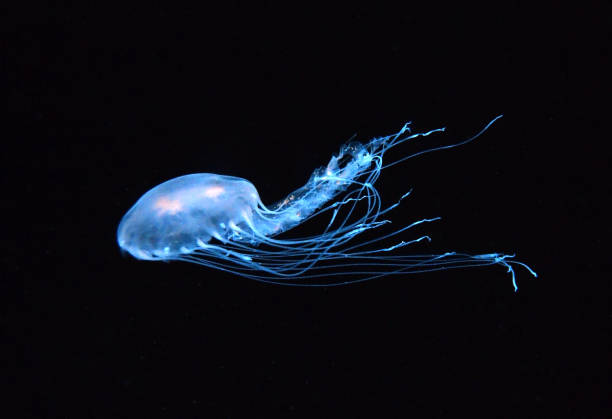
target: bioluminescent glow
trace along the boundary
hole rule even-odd
[[[495,253],[472,255],[454,252],[439,254],[414,254],[406,249],[419,247],[421,242],[431,240],[428,235],[402,240],[416,225],[437,221],[441,217],[427,218],[404,223],[401,227],[388,232],[390,220],[385,218],[410,192],[405,193],[394,205],[383,208],[379,191],[374,186],[383,169],[428,152],[456,147],[474,140],[494,123],[501,115],[487,124],[477,135],[458,143],[428,149],[404,156],[390,163],[383,162],[387,151],[407,141],[444,131],[444,128],[412,134],[408,123],[396,134],[370,140],[365,144],[353,142],[344,145],[337,156],[333,156],[327,165],[315,170],[307,183],[276,204],[267,206],[262,202],[256,188],[249,181],[236,177],[205,173],[185,175],[160,184],[143,195],[121,220],[117,234],[118,245],[137,259],[190,262],[268,283],[305,286],[328,286],[358,282],[384,276],[498,264],[508,269],[517,290],[513,265],[523,266],[535,277],[535,272],[525,264],[512,259],[514,255]],[[327,226],[319,234],[302,237],[276,237],[309,219],[328,216]],[[408,215],[400,214],[405,221]]]

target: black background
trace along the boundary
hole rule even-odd
[[[601,417],[609,415],[609,364],[606,360],[609,311],[606,294],[598,288],[610,273],[608,260],[599,257],[608,230],[597,220],[605,211],[592,197],[609,197],[609,187],[597,187],[593,180],[605,178],[609,157],[595,150],[600,137],[585,134],[601,124],[585,107],[600,89],[599,78],[608,50],[582,40],[583,35],[602,38],[604,12],[594,19],[581,12],[511,3],[478,7],[432,3],[428,6],[319,8],[282,1],[250,6],[233,1],[222,9],[151,4],[144,8],[98,9],[49,8],[26,11],[5,27],[10,108],[6,124],[17,129],[6,141],[21,151],[3,155],[8,164],[17,162],[21,200],[5,196],[4,205],[25,215],[27,228],[19,233],[18,262],[8,265],[26,290],[23,316],[10,302],[6,325],[24,343],[15,346],[27,390],[23,411],[34,417],[135,417],[299,416],[454,415],[461,409],[491,417],[542,416]],[[141,262],[121,255],[114,239],[121,216],[148,188],[186,173],[207,172],[243,177],[254,183],[265,203],[273,203],[301,185],[355,132],[359,141],[395,132],[408,120],[418,132],[446,126],[448,131],[421,144],[447,144],[469,137],[502,112],[505,116],[470,145],[424,156],[383,171],[378,187],[388,205],[412,187],[415,191],[390,218],[401,225],[426,217],[443,217],[413,234],[429,234],[434,241],[421,248],[441,253],[449,250],[514,253],[540,274],[537,280],[518,267],[519,292],[514,294],[509,276],[500,266],[387,278],[335,289],[270,286],[190,264]],[[391,160],[416,150],[408,145],[392,152]]]

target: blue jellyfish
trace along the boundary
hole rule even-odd
[[[207,173],[190,174],[166,181],[145,193],[125,215],[119,224],[117,238],[120,248],[140,260],[186,261],[268,283],[307,286],[328,286],[359,282],[387,275],[395,275],[496,264],[505,267],[511,275],[513,284],[517,288],[513,265],[522,265],[535,277],[535,272],[525,264],[512,259],[514,255],[491,253],[475,255],[453,252],[438,254],[415,254],[399,250],[431,239],[427,235],[405,240],[398,239],[416,225],[437,221],[440,217],[421,219],[388,232],[390,220],[384,217],[409,195],[410,190],[394,204],[384,208],[375,183],[383,169],[428,152],[455,147],[470,142],[481,134],[502,115],[487,124],[478,134],[459,143],[427,149],[385,164],[383,159],[388,150],[404,142],[445,130],[441,128],[422,133],[411,133],[409,123],[395,134],[371,140],[365,144],[350,142],[342,147],[337,156],[333,156],[327,165],[316,170],[305,185],[273,205],[265,206],[254,185],[243,178]],[[327,226],[319,234],[301,237],[287,237],[283,233],[312,218],[328,216]]]

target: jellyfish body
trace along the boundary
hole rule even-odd
[[[136,258],[146,260],[182,260],[230,272],[259,281],[284,285],[327,286],[359,282],[382,276],[431,271],[444,269],[498,264],[506,267],[517,290],[513,264],[525,267],[532,275],[537,276],[527,265],[512,259],[514,255],[495,253],[474,255],[452,252],[437,255],[405,253],[399,250],[431,238],[425,235],[405,241],[396,239],[416,225],[436,221],[439,217],[417,220],[403,227],[363,240],[364,232],[383,228],[391,221],[382,217],[396,207],[410,192],[403,195],[398,202],[386,208],[382,208],[380,194],[374,185],[383,169],[424,153],[465,144],[482,134],[500,115],[474,136],[459,143],[429,149],[405,156],[385,165],[382,158],[389,149],[410,140],[445,130],[441,128],[411,135],[408,123],[396,134],[372,139],[367,144],[348,143],[325,166],[316,170],[305,185],[272,206],[264,206],[254,185],[247,180],[236,177],[205,173],[185,175],[160,184],[143,195],[121,220],[117,234],[118,245]],[[275,237],[311,218],[324,215],[330,217],[327,226],[321,233],[312,236],[279,238]],[[395,240],[391,246],[380,245],[390,240]]]

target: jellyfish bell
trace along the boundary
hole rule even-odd
[[[347,144],[323,167],[316,169],[305,185],[291,193],[284,199],[268,207],[262,201],[254,185],[247,180],[236,177],[205,173],[192,174],[174,178],[155,187],[143,195],[121,220],[117,233],[118,245],[137,259],[150,260],[182,260],[225,271],[263,282],[287,285],[312,286],[328,286],[359,282],[383,276],[497,264],[507,268],[517,290],[513,265],[520,265],[536,276],[527,265],[511,259],[514,255],[495,253],[472,255],[454,252],[434,254],[395,253],[399,249],[430,239],[426,234],[406,241],[396,239],[418,225],[438,220],[440,217],[418,220],[373,238],[362,239],[364,231],[380,229],[391,221],[384,217],[411,193],[406,193],[394,204],[386,208],[382,207],[380,194],[374,185],[383,169],[424,153],[458,146],[478,138],[499,116],[474,136],[458,143],[424,150],[400,158],[390,163],[383,163],[383,157],[388,150],[402,143],[442,131],[443,128],[411,135],[408,123],[396,134],[373,139],[364,144],[353,142]],[[277,238],[281,234],[313,217],[325,215],[329,217],[328,227],[314,236]],[[389,240],[396,240],[392,246],[381,245]]]
[[[201,243],[206,243],[213,237],[220,241],[226,241],[236,232],[228,226],[240,226],[247,229],[246,218],[253,217],[253,211],[260,201],[257,190],[249,181],[236,177],[205,173],[197,173],[174,178],[155,187],[142,196],[123,218],[118,228],[117,239],[120,247],[137,258],[150,260],[176,257],[183,254],[188,254],[201,247]]]

